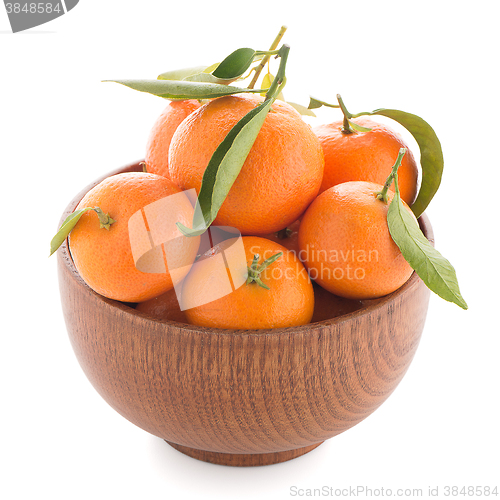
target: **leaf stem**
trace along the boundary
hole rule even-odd
[[[266,55],[262,60],[255,70],[255,73],[248,87],[249,89],[253,89],[262,71],[269,60],[271,55]],[[278,34],[273,42],[270,47],[269,51],[273,51],[277,48],[287,29],[287,26],[282,26]]]
[[[392,183],[397,176],[397,171],[407,150],[406,148],[401,148],[399,151],[398,156],[394,165],[392,168],[391,172],[387,178],[384,184],[382,191],[376,193],[376,197],[382,201],[387,204],[388,202],[388,197],[387,193]]]
[[[278,55],[279,51],[280,50],[270,50],[266,51],[256,51],[254,57],[262,56],[263,55],[268,56],[267,59],[268,61],[270,58],[270,56],[274,55]]]

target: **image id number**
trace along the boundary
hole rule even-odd
[[[6,3],[7,14],[15,13],[14,14],[24,13],[27,14],[44,13],[49,14],[54,13],[61,13],[61,5],[58,1],[54,6],[52,3],[46,3],[42,2],[38,3],[31,3],[28,2],[24,3]]]
[[[444,496],[448,497],[449,496],[455,497],[460,496],[466,496],[473,497],[486,496],[484,497],[492,496],[498,496],[498,487],[480,486],[465,486],[461,487],[455,486],[444,486]]]

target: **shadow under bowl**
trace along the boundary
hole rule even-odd
[[[75,268],[66,241],[58,252],[58,269],[62,307],[70,341],[80,365],[97,392],[121,415],[142,429],[165,440],[176,449],[194,458],[213,463],[237,466],[265,465],[286,461],[309,452],[326,440],[353,427],[375,411],[392,393],[405,374],[415,354],[425,322],[430,292],[415,272],[400,289],[359,310],[328,320],[293,328],[254,331],[213,329],[154,319],[125,304],[102,297],[86,285]],[[72,212],[85,193],[105,177],[121,172],[142,170],[138,162],[99,178],[71,201],[61,220]],[[424,214],[418,221],[428,240],[433,241],[432,228]]]

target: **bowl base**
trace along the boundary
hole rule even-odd
[[[222,465],[242,467],[258,466],[269,465],[284,462],[301,456],[313,450],[323,442],[321,442],[301,448],[281,452],[254,454],[241,454],[223,453],[200,450],[180,445],[167,441],[166,442],[171,446],[182,453],[198,460],[215,464]]]

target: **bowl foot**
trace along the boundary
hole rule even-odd
[[[166,441],[171,446],[182,453],[196,459],[214,464],[240,467],[269,465],[287,461],[303,455],[318,447],[322,442],[311,445],[305,447],[292,450],[271,453],[251,454],[239,454],[212,452],[191,448]]]

